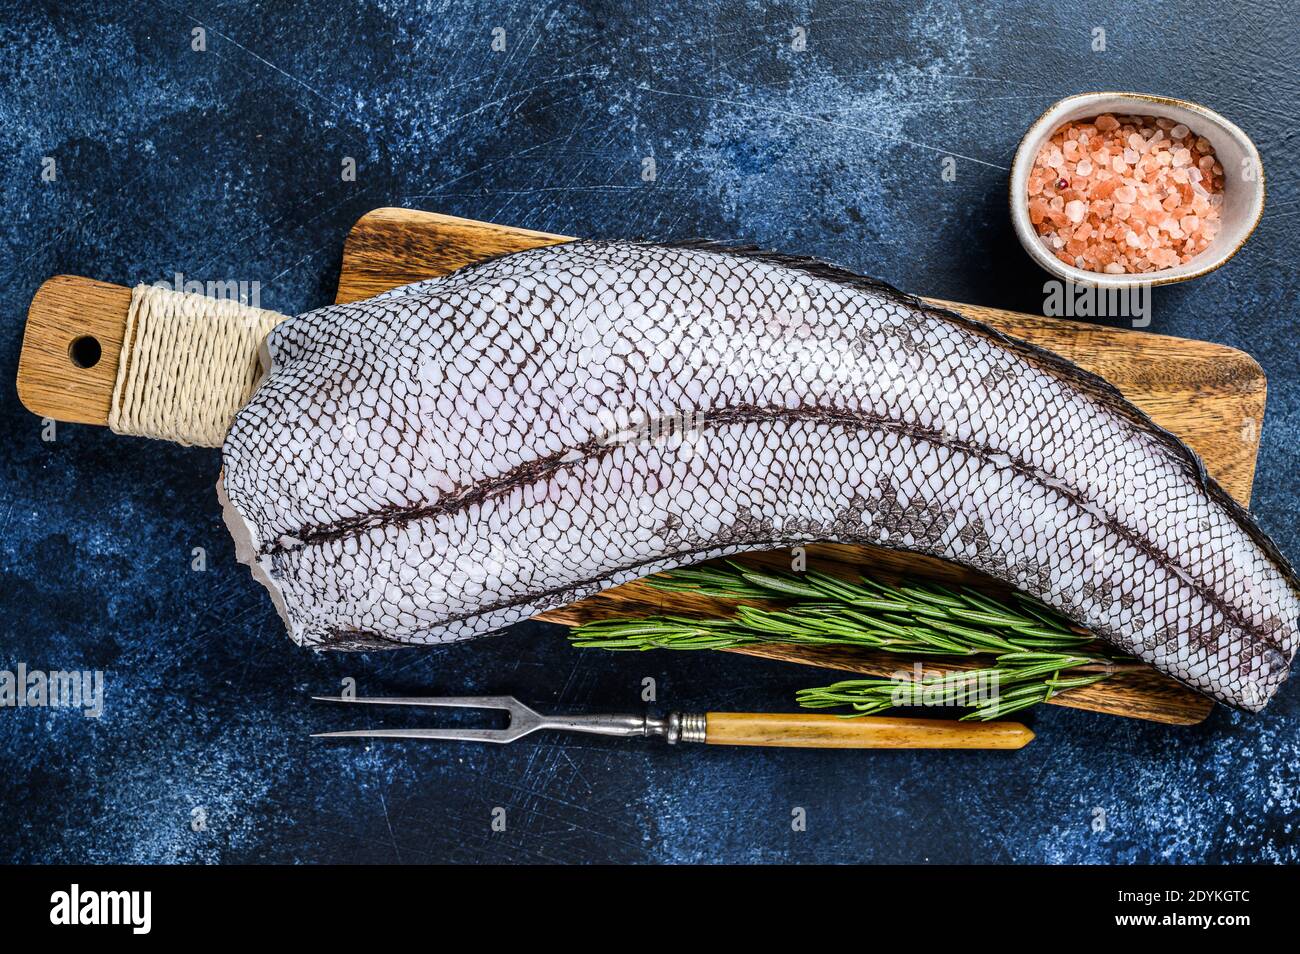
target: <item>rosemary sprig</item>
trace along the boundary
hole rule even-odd
[[[806,708],[822,708],[850,705],[854,715],[870,715],[898,706],[938,705],[969,706],[974,710],[961,719],[988,720],[1030,707],[1070,689],[1093,684],[1107,678],[1113,673],[1107,672],[1063,678],[1061,672],[1074,667],[1067,657],[1029,669],[1019,670],[1001,665],[905,681],[882,679],[848,680],[824,687],[801,690],[796,694],[797,702]]]
[[[779,603],[777,608],[739,604],[729,618],[699,618],[674,615],[596,621],[576,627],[569,635],[575,646],[619,651],[721,649],[760,643],[859,646],[917,658],[991,657],[987,666],[939,675],[926,674],[918,662],[913,679],[883,678],[855,679],[798,692],[798,702],[808,708],[851,706],[851,715],[868,715],[901,705],[937,704],[957,705],[973,709],[965,718],[990,719],[1038,704],[1062,692],[1101,681],[1135,663],[1095,647],[1093,638],[1047,607],[1018,593],[1005,602],[968,587],[916,581],[893,584],[865,577],[849,580],[814,571],[797,575],[732,564],[691,568],[649,577],[649,584],[664,591]]]

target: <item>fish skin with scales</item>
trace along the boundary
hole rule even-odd
[[[281,322],[264,345],[268,372],[225,440],[220,494],[239,555],[268,589],[294,641],[319,649],[369,649],[432,644],[478,636],[648,574],[725,555],[825,541],[903,549],[956,562],[1026,592],[1119,648],[1219,701],[1250,711],[1262,709],[1288,675],[1300,626],[1300,583],[1293,568],[1246,512],[1206,474],[1198,457],[1104,381],[1055,355],[850,272],[817,261],[701,242],[676,245],[579,241],[504,256],[358,302],[322,308]]]

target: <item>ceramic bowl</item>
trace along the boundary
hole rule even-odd
[[[1062,280],[1106,288],[1123,288],[1146,283],[1158,285],[1184,281],[1207,273],[1221,266],[1241,248],[1260,220],[1265,200],[1265,178],[1260,156],[1252,141],[1241,129],[1217,113],[1195,103],[1160,96],[1127,92],[1099,92],[1075,95],[1058,101],[1039,117],[1021,140],[1013,162],[1010,183],[1010,206],[1013,225],[1023,247],[1039,266]],[[1069,266],[1049,252],[1029,219],[1027,186],[1029,174],[1041,147],[1060,126],[1072,120],[1089,119],[1105,113],[1121,116],[1155,116],[1186,125],[1195,134],[1208,138],[1225,173],[1224,197],[1219,230],[1209,247],[1185,264],[1149,273],[1112,275]]]

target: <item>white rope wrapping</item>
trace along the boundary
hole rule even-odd
[[[133,289],[109,414],[108,426],[116,433],[167,440],[190,446],[220,447],[239,408],[248,400],[260,375],[259,348],[267,333],[287,316],[232,301],[142,284]]]

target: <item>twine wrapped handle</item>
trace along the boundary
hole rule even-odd
[[[273,327],[288,316],[230,300],[174,291],[165,287],[141,284],[133,289],[107,424],[115,433],[173,441],[188,446],[221,447],[237,411],[248,401],[263,372],[259,354],[262,342]]]

